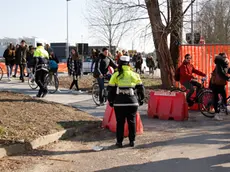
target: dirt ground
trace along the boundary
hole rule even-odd
[[[229,130],[229,116],[225,116],[225,121],[221,122],[206,118],[199,113],[192,113],[190,120],[182,122],[170,121],[165,121],[150,119],[145,116],[142,116],[142,121],[144,125],[144,134],[137,136],[136,145],[134,148],[127,147],[128,141],[127,137],[124,141],[125,148],[119,149],[114,146],[115,140],[115,134],[101,129],[92,129],[90,133],[83,135],[86,131],[83,130],[74,137],[68,140],[57,142],[19,156],[7,157],[0,160],[0,171],[7,172],[89,172],[96,171],[101,172],[130,171],[154,171],[155,167],[163,163],[163,167],[165,162],[157,161],[164,156],[176,156],[181,157],[188,154],[193,151],[195,152],[195,156],[203,156],[203,154],[197,154],[196,150],[208,147],[210,146],[212,151],[213,144],[220,144],[223,138],[218,141],[216,137],[222,134]],[[97,145],[103,146],[104,150],[97,152],[92,149]],[[148,163],[152,162],[152,161],[157,158],[155,165],[149,167]],[[224,137],[228,138],[230,136],[224,133]],[[210,145],[210,139],[214,139],[212,144]],[[178,165],[177,162],[173,162],[174,165]],[[166,171],[172,171],[169,167]],[[145,170],[145,164],[148,165]],[[198,165],[200,164],[194,164],[194,167]],[[206,152],[210,153],[210,149]],[[178,158],[178,162],[182,158]],[[182,172],[183,170],[177,172]]]
[[[1,104],[0,113],[1,118],[0,121],[0,144],[5,144],[9,143],[13,140],[14,141],[22,141],[20,140],[28,141],[44,135],[51,134],[58,131],[65,129],[63,128],[80,127],[86,124],[95,124],[99,125],[100,120],[86,113],[70,107],[55,103],[52,103],[30,97],[22,94],[7,92],[0,92],[0,100]],[[6,142],[7,139],[9,142]]]

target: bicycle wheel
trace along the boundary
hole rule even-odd
[[[100,106],[99,93],[99,87],[98,83],[94,83],[92,87],[92,98],[94,102],[97,106]]]
[[[3,71],[1,67],[0,68],[0,81],[3,77]]]
[[[212,118],[215,116],[215,112],[213,104],[213,94],[211,90],[206,90],[208,91],[203,91],[200,95],[198,101],[199,105],[199,109],[200,111],[205,117]]]
[[[35,80],[35,75],[31,74],[33,75],[29,77],[28,80],[28,84],[32,90],[38,89],[37,88],[38,86]]]
[[[54,94],[58,89],[59,85],[59,81],[56,75],[54,74],[48,74],[47,79],[47,83],[48,83],[47,87],[50,94]]]

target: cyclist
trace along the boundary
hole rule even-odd
[[[103,105],[104,101],[103,95],[102,94],[104,87],[104,78],[108,71],[108,67],[110,66],[115,69],[117,66],[113,60],[109,57],[108,58],[109,52],[107,48],[103,48],[101,53],[96,61],[95,66],[94,73],[94,77],[98,79],[97,80],[99,85],[99,95],[100,105]]]
[[[222,97],[222,101],[227,108],[226,92],[225,88],[226,84],[230,77],[227,76],[227,73],[229,73],[229,69],[227,72],[229,62],[225,53],[221,53],[217,56],[216,56],[214,61],[216,65],[215,69],[213,70],[212,75],[210,82],[210,89],[211,89],[213,93],[214,105],[215,113],[218,113],[215,115],[215,119],[220,120],[224,120],[218,115],[219,111],[218,109],[219,93]]]
[[[192,58],[190,54],[186,54],[185,57],[185,58],[182,64],[179,68],[180,82],[187,90],[189,90],[186,96],[186,100],[187,100],[189,106],[191,106],[193,105],[193,101],[190,98],[194,92],[194,88],[192,87],[196,86],[197,88],[197,92],[199,92],[199,90],[201,87],[201,85],[192,74],[194,73],[200,76],[206,77],[206,74],[194,68],[195,67],[191,64],[191,60]]]
[[[113,74],[112,77],[109,82],[108,91],[108,100],[111,107],[115,106],[114,107],[116,116],[117,124],[117,128],[116,133],[117,141],[116,146],[120,148],[122,147],[122,144],[124,136],[124,131],[125,119],[127,119],[129,131],[129,141],[130,141],[129,145],[132,147],[134,146],[135,136],[135,116],[137,112],[138,108],[138,105],[143,105],[143,101],[145,96],[144,91],[144,87],[141,80],[139,75],[131,70],[130,65],[129,67],[130,57],[128,56],[121,56],[119,62],[119,64],[118,71]],[[137,93],[138,99],[135,95],[134,92],[135,88]]]
[[[42,44],[43,43],[37,43],[37,47],[35,51],[34,52],[35,63],[36,73],[35,80],[39,87],[40,88],[38,94],[37,93],[36,97],[45,97],[48,92],[47,88],[47,84],[45,82],[45,78],[49,71],[49,55],[47,51],[44,48]]]

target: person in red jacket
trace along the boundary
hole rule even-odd
[[[206,77],[206,74],[194,68],[194,67],[191,63],[191,58],[192,58],[190,54],[186,54],[185,57],[185,59],[180,67],[180,83],[189,91],[186,96],[186,100],[187,100],[189,106],[192,106],[193,104],[193,103],[190,98],[194,92],[194,86],[198,87],[197,88],[197,92],[201,87],[201,85],[193,75],[193,73],[194,73],[200,76]]]

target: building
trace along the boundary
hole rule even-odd
[[[42,44],[48,43],[49,43],[49,42],[43,39],[35,37],[27,37],[11,38],[6,37],[1,39],[0,40],[0,57],[2,57],[4,52],[4,51],[11,42],[13,45],[20,44],[21,40],[25,40],[27,45],[34,45],[32,46],[36,47],[37,42],[44,43]]]

